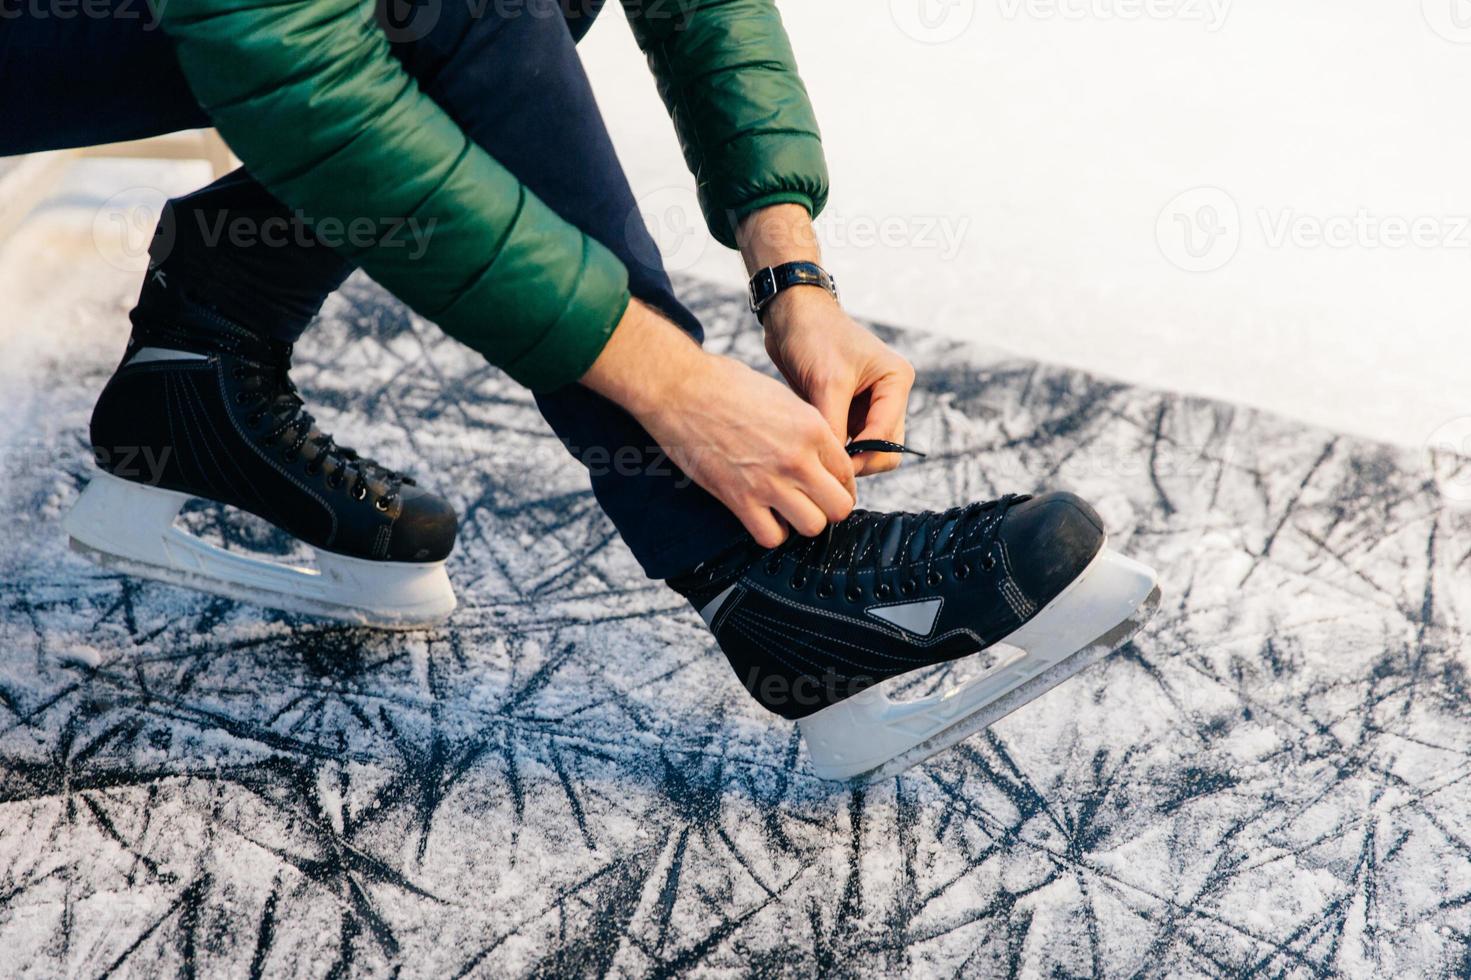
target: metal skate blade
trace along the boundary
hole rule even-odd
[[[449,613],[437,611],[430,615],[419,617],[401,615],[389,617],[370,609],[335,603],[309,596],[255,588],[242,584],[118,555],[90,546],[74,537],[69,537],[70,549],[108,570],[281,611],[383,630],[407,631],[432,627],[443,622]]]
[[[1130,617],[1124,620],[1072,655],[947,729],[890,760],[883,765],[851,778],[854,784],[867,784],[898,775],[976,734],[1102,660],[1133,637],[1154,614],[1161,601],[1161,590],[1157,585]]]

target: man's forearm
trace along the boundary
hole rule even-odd
[[[696,374],[699,365],[708,355],[682,330],[641,302],[633,300],[597,359],[581,380],[583,384],[639,417],[668,405],[672,387]]]

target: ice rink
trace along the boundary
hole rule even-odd
[[[13,521],[0,560],[0,965],[18,975],[670,976],[675,975],[1460,976],[1471,970],[1471,649],[1471,466],[1424,449],[1446,422],[1470,415],[1465,242],[1467,130],[1453,125],[1471,70],[1454,7],[1236,3],[1112,4],[877,0],[783,4],[827,133],[836,184],[825,239],[852,309],[872,319],[919,368],[909,439],[931,455],[864,486],[864,506],[922,508],[1041,488],[1071,489],[1095,501],[1120,550],[1158,567],[1166,596],[1156,621],[1116,656],[928,766],[861,791],[813,779],[792,730],[747,698],[692,610],[641,576],[525,392],[358,277],[301,346],[297,381],[331,430],[389,464],[428,477],[465,515],[451,570],[463,603],[448,628],[399,637],[325,625],[108,574],[68,553],[58,522],[89,474],[85,421],[121,349],[157,202],[208,179],[199,164],[83,161],[0,252],[0,488]],[[637,190],[714,348],[760,364],[761,339],[739,299],[740,265],[698,234],[690,184],[625,27],[613,11],[588,40],[588,62]],[[198,507],[190,526],[226,547],[281,549],[281,537],[220,508]]]
[[[1471,180],[1471,128],[1460,123],[1471,82],[1471,13],[1462,0],[1296,0],[818,0],[781,5],[824,131],[834,182],[823,238],[853,308],[873,317],[1147,384],[1263,407],[1337,430],[1418,447],[1447,420],[1471,415],[1465,366],[1471,363]],[[740,262],[703,238],[679,152],[627,27],[615,16],[598,25],[583,47],[620,152],[676,265],[736,288],[743,284]]]

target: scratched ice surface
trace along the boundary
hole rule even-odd
[[[1131,647],[952,753],[900,779],[858,792],[814,780],[791,730],[749,703],[692,611],[640,575],[525,394],[480,360],[356,282],[300,351],[297,380],[341,437],[449,492],[466,518],[452,570],[463,604],[448,629],[403,637],[306,622],[105,573],[69,554],[56,523],[86,478],[85,421],[120,341],[116,322],[82,362],[54,363],[27,390],[8,392],[4,499],[10,523],[0,566],[0,972],[30,974],[568,975],[890,973],[989,975],[1416,975],[1471,968],[1471,711],[1466,670],[1471,518],[1448,508],[1415,456],[1224,405],[1140,390],[915,334],[895,335],[920,370],[910,439],[932,455],[865,487],[866,506],[934,507],[1041,486],[1073,489],[1095,500],[1120,548],[1159,567],[1167,593],[1156,624]],[[736,298],[692,289],[717,347],[757,363],[761,344]],[[234,545],[272,545],[257,527],[205,508],[194,525]]]

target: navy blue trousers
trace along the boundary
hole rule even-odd
[[[575,48],[603,0],[535,0],[507,7],[446,0],[427,34],[410,43],[395,43],[393,52],[426,92],[477,142],[565,219],[608,247],[628,266],[632,294],[665,314],[699,341],[703,336],[699,320],[677,299],[654,244],[634,215],[638,210]],[[111,0],[116,17],[37,17],[25,12],[0,24],[0,155],[100,144],[209,125],[181,74],[167,37],[156,27],[143,0]],[[221,227],[218,218],[291,219],[291,212],[241,169],[192,194],[170,201],[171,243],[163,262],[170,288],[182,288],[236,321],[289,341],[297,339],[353,268],[334,252],[312,241],[242,245],[202,231]],[[638,465],[589,468],[594,494],[650,577],[666,578],[690,569],[738,540],[742,526],[723,506],[660,458],[648,433],[621,408],[577,384],[537,398],[539,409],[558,436],[583,461],[640,458]],[[403,0],[385,0],[384,10],[415,15]],[[144,287],[139,305],[148,304],[152,279]]]

